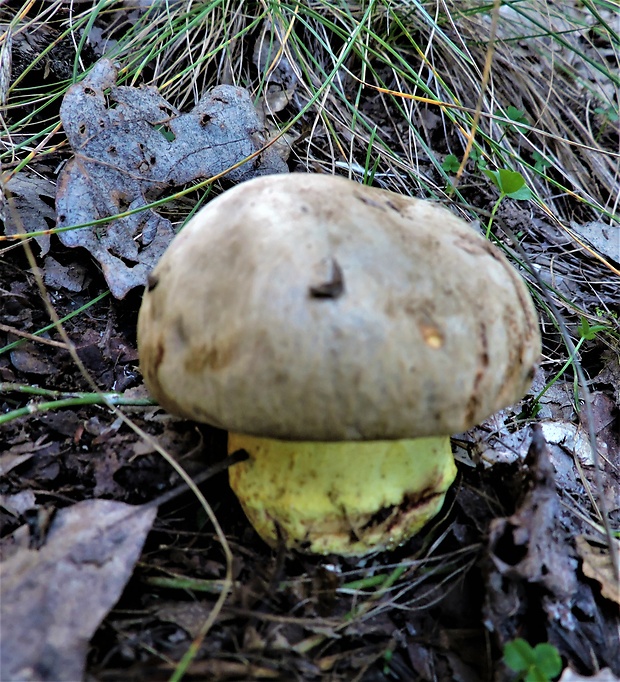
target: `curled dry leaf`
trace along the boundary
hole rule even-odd
[[[590,584],[578,579],[578,563],[572,539],[577,534],[574,515],[564,513],[553,465],[541,426],[535,425],[520,484],[523,493],[512,516],[491,521],[487,554],[486,591],[483,613],[486,626],[495,633],[498,645],[502,646],[519,636],[529,636],[533,631],[555,646],[561,646],[569,664],[590,670],[593,661],[613,667],[619,659],[620,647],[615,629],[615,616],[594,618],[597,608]]]
[[[601,594],[606,598],[620,605],[620,584],[617,576],[614,575],[614,569],[608,548],[590,542],[583,536],[581,535],[576,537],[575,542],[577,551],[582,560],[582,568],[584,575],[599,582],[601,587]],[[615,538],[612,550],[618,554],[620,559],[620,542]]]
[[[130,577],[156,513],[155,507],[138,507],[107,500],[88,500],[61,511],[55,516],[44,544],[38,549],[20,549],[0,565],[2,612],[2,654],[0,658],[0,680],[82,680],[89,640],[108,611],[113,607]]]
[[[165,189],[222,173],[260,150],[266,143],[263,126],[246,90],[223,84],[206,93],[190,113],[181,114],[152,87],[115,86],[117,71],[110,60],[102,59],[82,82],[69,88],[61,106],[61,120],[75,155],[60,173],[56,197],[57,227],[85,224],[103,218],[138,209],[136,213],[100,225],[59,232],[59,238],[68,247],[86,247],[100,263],[112,294],[122,299],[130,289],[144,284],[148,274],[175,235],[171,223],[151,209],[140,210]],[[234,183],[257,175],[287,172],[287,165],[273,149],[267,148],[250,161],[229,172],[226,177]]]
[[[491,524],[489,538],[489,556],[496,571],[501,575],[513,580],[539,584],[545,588],[559,601],[568,600],[575,590],[576,580],[574,569],[574,560],[566,550],[557,522],[560,502],[555,485],[555,475],[541,426],[536,425],[526,461],[528,478],[525,482],[525,493],[514,514],[507,518],[497,518]]]
[[[1,218],[4,222],[5,234],[10,235],[18,234],[23,231],[30,232],[36,232],[48,230],[54,226],[55,214],[52,206],[56,189],[51,181],[36,175],[20,172],[11,178],[6,184],[6,188],[11,196],[11,200],[4,205]],[[41,255],[48,254],[50,247],[50,235],[39,235],[35,239],[41,250]]]

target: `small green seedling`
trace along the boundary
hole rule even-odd
[[[527,186],[526,182],[522,175],[518,172],[507,169],[500,169],[496,171],[486,170],[482,171],[489,177],[499,190],[502,198],[507,196],[516,200],[529,200],[532,196],[531,190]]]
[[[606,118],[610,122],[617,123],[620,119],[620,115],[617,110],[613,105],[608,107],[595,107],[594,112]]]
[[[580,322],[577,327],[580,337],[575,347],[574,351],[566,361],[562,367],[556,374],[532,400],[531,406],[529,409],[529,416],[536,416],[540,410],[540,400],[545,394],[564,374],[568,368],[574,361],[584,342],[594,339],[597,333],[609,329],[605,324],[590,324],[586,317],[582,316]],[[577,403],[578,398],[576,393],[575,402]],[[577,385],[575,382],[575,393],[577,390]]]
[[[441,165],[443,170],[450,173],[455,173],[458,171],[461,162],[457,156],[453,154],[448,154],[445,158]],[[480,170],[484,170],[488,165],[481,152],[476,149],[472,149],[470,153],[469,157],[476,165]]]
[[[520,201],[532,199],[532,193],[522,175],[518,172],[507,169],[501,169],[494,171],[483,169],[484,174],[493,182],[500,192],[500,195],[492,209],[487,227],[486,236],[489,237],[493,220],[499,206],[503,199],[507,197]]]
[[[498,119],[497,121],[500,127],[504,128],[504,132],[499,142],[501,142],[507,134],[523,125],[527,125],[528,121],[526,117],[525,112],[510,104],[506,109],[507,110],[497,112]]]
[[[594,339],[597,333],[606,329],[606,325],[598,324],[590,325],[586,317],[585,319],[582,315],[580,323],[577,328],[581,338],[586,340],[590,340]]]
[[[534,168],[541,173],[544,173],[547,169],[553,165],[553,163],[547,159],[544,155],[537,151],[532,152],[532,157],[534,161]]]
[[[521,637],[505,644],[504,651],[504,662],[508,668],[519,674],[518,679],[527,682],[549,682],[558,676],[562,669],[562,662],[557,648],[549,643],[540,643],[533,647]]]
[[[475,163],[480,170],[484,170],[487,166],[487,162],[483,155],[483,153],[479,150],[475,148],[471,150],[470,157]]]
[[[612,104],[610,107],[595,107],[594,112],[600,116],[600,125],[595,138],[597,143],[603,135],[607,132],[610,125],[615,130],[617,129],[617,125],[620,118],[620,114],[617,107]]]
[[[509,118],[509,121],[499,121],[500,125],[507,128],[512,127],[510,121],[517,123],[527,124],[527,120],[525,112],[510,104],[506,109],[505,114],[505,118]]]
[[[457,156],[453,154],[448,154],[445,158],[441,165],[443,170],[449,173],[456,173],[461,165]]]
[[[392,676],[393,674],[391,668],[391,663],[393,656],[393,652],[391,649],[387,649],[384,653],[383,658],[383,672],[384,676]]]

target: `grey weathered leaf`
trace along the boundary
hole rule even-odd
[[[83,676],[88,643],[101,621],[118,599],[133,570],[156,514],[154,507],[137,507],[113,501],[96,499],[84,501],[58,512],[53,521],[45,543],[40,549],[20,549],[0,565],[0,595],[2,607],[2,648],[0,652],[0,680],[80,680]]]
[[[604,256],[612,259],[617,262],[620,262],[620,224],[608,224],[601,221],[594,221],[584,224],[580,224],[572,222],[571,227],[577,234]]]
[[[180,113],[152,87],[115,86],[117,71],[110,60],[102,59],[82,82],[69,87],[61,108],[61,120],[75,156],[64,168],[59,178],[56,199],[58,228],[83,224],[145,206],[167,188],[220,174],[257,152],[266,144],[263,126],[246,90],[228,85],[217,86],[203,96],[191,113]],[[100,262],[109,287],[115,297],[123,298],[130,289],[145,283],[148,274],[174,236],[172,223],[151,209],[144,209],[134,214],[95,226],[60,232],[59,237],[66,246],[84,246]],[[226,178],[238,183],[256,175],[285,172],[289,169],[273,148],[267,148],[251,160],[228,172]]]
[[[22,231],[31,232],[48,230],[53,227],[55,219],[55,213],[52,205],[55,194],[55,185],[47,179],[20,171],[7,182],[6,189],[12,194],[12,201],[7,203],[4,209],[5,234],[10,235],[17,234]],[[41,250],[41,255],[47,254],[50,248],[50,235],[41,235],[35,238]]]

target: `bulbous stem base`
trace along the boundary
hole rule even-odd
[[[446,492],[457,474],[448,436],[391,441],[311,442],[284,441],[229,433],[229,453],[244,449],[250,458],[229,468],[230,484],[239,499],[248,518],[258,533],[268,544],[275,546],[280,536],[287,547],[311,553],[356,556],[396,547],[418,532],[441,508]]]

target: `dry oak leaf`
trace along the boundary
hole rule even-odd
[[[246,90],[228,85],[217,86],[203,96],[190,113],[180,113],[152,87],[115,86],[118,71],[109,59],[101,59],[85,79],[69,88],[63,100],[60,115],[66,134],[75,155],[61,171],[56,192],[57,228],[80,225],[128,211],[139,210],[131,215],[94,226],[58,232],[61,242],[70,247],[83,246],[99,261],[111,292],[117,298],[123,298],[132,288],[145,284],[147,276],[174,236],[173,224],[151,209],[140,210],[166,189],[223,173],[237,164],[242,164],[225,175],[229,181],[241,182],[257,175],[287,172],[286,162],[269,146],[248,162],[242,162],[265,147],[267,142],[263,124]]]

